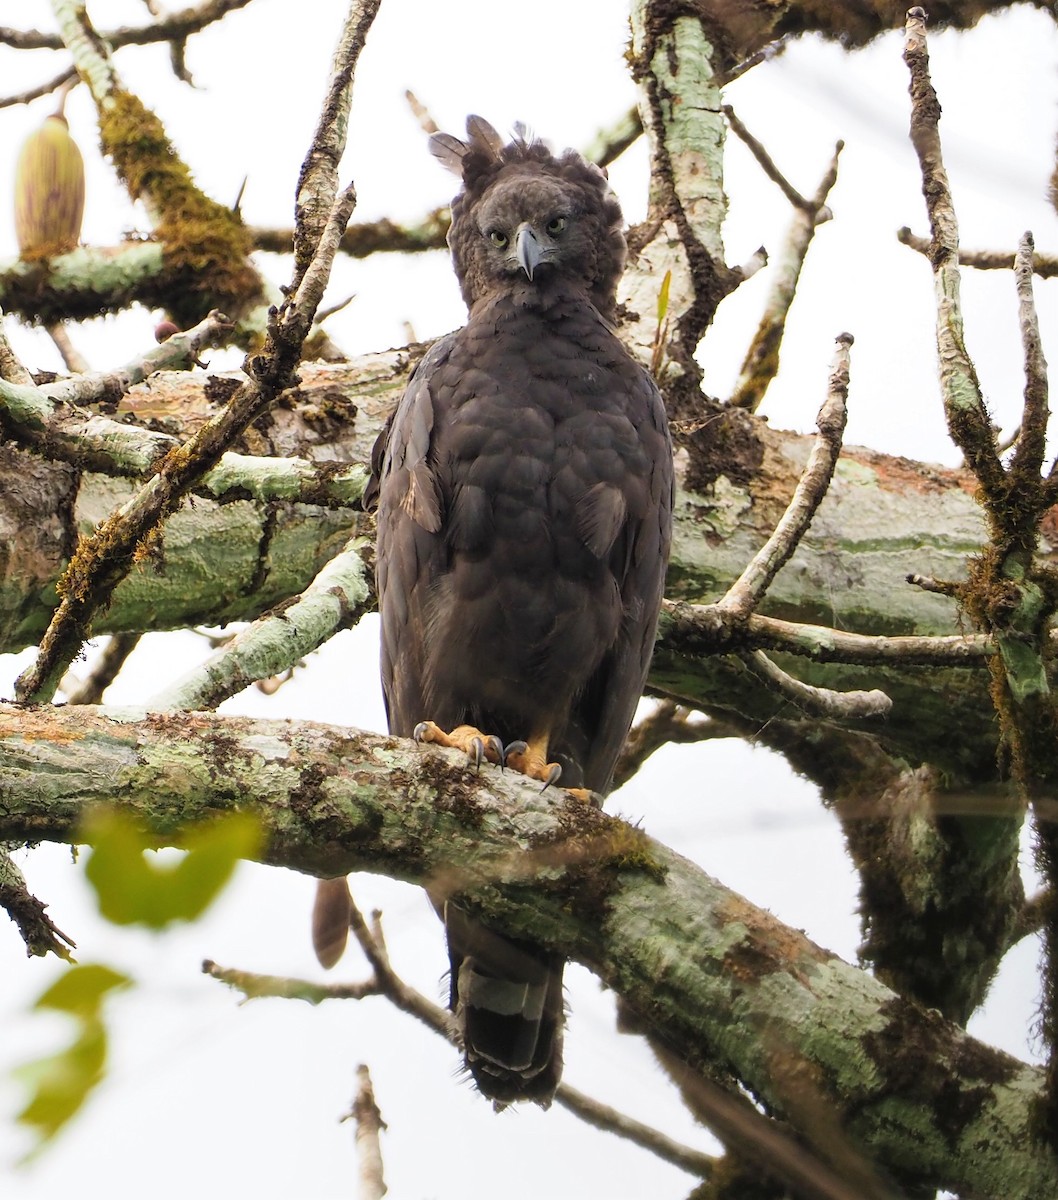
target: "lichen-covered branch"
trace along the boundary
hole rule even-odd
[[[151,709],[169,711],[212,709],[254,682],[282,672],[313,651],[341,629],[353,625],[373,602],[373,585],[367,576],[362,555],[369,547],[363,538],[355,538],[323,568],[306,590],[292,602],[267,613],[237,633],[208,660],[152,697],[148,704]]]
[[[830,484],[841,448],[847,416],[851,335],[842,333],[838,338],[826,397],[817,417],[819,433],[804,471],[787,508],[767,542],[754,556],[717,605],[737,618],[745,618],[757,608],[777,574],[793,554],[808,528]]]
[[[353,209],[356,194],[350,186],[339,192],[335,183],[333,199],[323,217],[313,210],[310,226],[302,236],[302,252],[297,256],[294,283],[280,308],[271,312],[264,350],[247,361],[247,378],[218,414],[210,419],[182,446],[166,455],[152,478],[135,497],[80,544],[59,584],[60,603],[39,647],[36,662],[18,678],[15,694],[21,702],[51,700],[58,682],[88,636],[95,613],[107,605],[116,586],[126,575],[154,529],[177,509],[183,497],[212,469],[238,436],[269,407],[282,392],[297,382],[295,370],[327,282],[339,241]],[[335,64],[336,95],[348,92],[357,55],[377,5],[367,4],[363,10],[354,5],[351,21],[356,35],[341,45]],[[106,83],[94,86],[102,117],[114,109],[115,80],[106,56],[88,52],[85,67],[104,66]],[[330,138],[329,126],[341,126],[332,145],[344,144],[345,108],[340,105],[323,113],[310,159],[319,143]],[[91,38],[83,9],[65,15],[65,33],[76,45]],[[336,176],[337,162],[328,160],[311,175],[318,187]]]
[[[20,710],[0,709],[0,839],[69,841],[92,803],[116,803],[165,841],[180,843],[180,828],[213,812],[239,806],[257,813],[266,831],[265,861],[329,878],[363,868],[433,887],[448,880],[496,927],[584,962],[623,997],[694,1071],[720,1062],[827,1158],[809,1114],[822,1102],[859,1151],[883,1168],[912,1173],[922,1184],[998,1200],[1032,1200],[1058,1191],[1058,1169],[1050,1152],[1027,1136],[1043,1073],[982,1045],[936,1014],[899,998],[868,975],[840,961],[624,823],[491,770],[475,775],[455,753],[418,749],[409,742],[314,725],[197,715],[136,719],[89,708]]]
[[[958,225],[942,154],[939,131],[940,105],[929,76],[925,10],[916,7],[907,11],[904,58],[909,70],[912,111],[909,136],[918,156],[931,229],[930,259],[933,266],[937,307],[936,331],[942,395],[951,436],[964,454],[987,497],[997,499],[1001,495],[1003,471],[995,444],[995,436],[974,365],[966,349],[960,295]]]
[[[1012,270],[1015,259],[1015,251],[971,251],[960,248],[958,257],[959,265],[981,270]],[[1058,275],[1058,257],[1036,253],[1033,259],[1032,270],[1040,278],[1052,278]],[[906,226],[897,231],[897,238],[901,243],[928,257],[930,252],[930,239],[917,236]]]
[[[942,390],[950,435],[975,473],[990,534],[988,547],[973,563],[960,599],[975,625],[992,638],[997,652],[989,660],[1003,753],[1022,792],[1034,807],[1037,861],[1052,896],[1058,883],[1058,825],[1051,802],[1058,784],[1058,711],[1048,675],[1049,633],[1058,604],[1058,574],[1037,560],[1044,516],[1054,499],[1041,476],[1049,416],[1047,380],[1032,292],[1032,238],[1024,236],[1014,263],[1025,364],[1025,387],[1020,433],[1008,467],[1003,467],[972,363],[963,345],[959,294],[957,225],[941,154],[938,101],[929,77],[924,10],[914,7],[907,14],[905,58],[911,77],[912,110],[911,135],[918,155],[932,236],[931,253],[937,292],[937,332]],[[1040,1125],[1052,1148],[1058,1148],[1058,908],[1051,904],[1043,925],[1045,953],[1041,1027],[1049,1050],[1047,1089],[1039,1112]]]

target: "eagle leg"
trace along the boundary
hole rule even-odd
[[[544,790],[559,781],[562,771],[561,765],[556,762],[548,762],[549,733],[545,733],[534,735],[528,742],[520,741],[509,743],[505,748],[505,764],[521,773],[543,782]],[[566,788],[567,793],[574,798],[586,802],[590,802],[593,794],[585,788]]]

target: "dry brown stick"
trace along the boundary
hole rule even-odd
[[[78,77],[75,68],[69,67],[51,79],[24,91],[4,97],[0,97],[0,109],[13,106],[27,104],[43,96],[51,94]]]
[[[723,105],[723,111],[733,132],[743,141],[764,172],[780,189],[792,205],[811,215],[815,216],[819,206],[799,193],[781,172],[763,145],[750,132],[738,117],[731,105]]]
[[[4,908],[17,927],[26,947],[28,956],[43,956],[49,952],[67,960],[71,959],[70,949],[76,949],[76,943],[56,926],[46,914],[47,906],[29,892],[24,876],[5,848],[0,847],[0,907]]]

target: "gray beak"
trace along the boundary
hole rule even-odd
[[[527,224],[523,224],[519,228],[516,235],[516,254],[520,265],[530,280],[533,279],[535,269],[543,259],[543,251],[531,227]]]

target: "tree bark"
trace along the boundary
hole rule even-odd
[[[1043,1073],[968,1037],[962,1030],[823,950],[639,831],[566,797],[542,795],[531,785],[490,769],[475,775],[454,751],[423,750],[401,740],[308,723],[252,720],[196,714],[178,719],[91,708],[22,710],[4,705],[0,714],[0,839],[72,841],[84,812],[99,803],[117,803],[164,844],[180,844],[183,828],[212,814],[237,807],[259,816],[266,834],[265,862],[323,877],[364,869],[464,895],[493,925],[583,962],[625,999],[675,1056],[710,1078],[739,1079],[773,1112],[788,1120],[825,1159],[833,1158],[835,1135],[894,1176],[973,1197],[1034,1200],[1058,1192],[1058,1166],[1029,1133]]]

